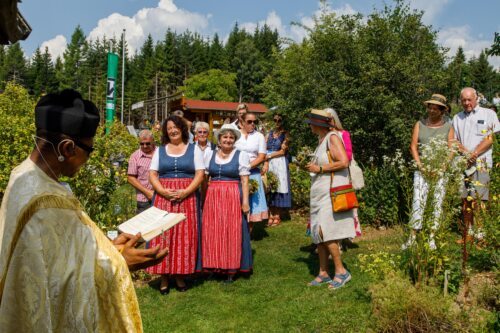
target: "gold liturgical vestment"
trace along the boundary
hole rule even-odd
[[[28,158],[12,172],[0,209],[0,274],[3,284],[0,307],[0,332],[143,332],[137,299],[128,268],[123,257],[95,224],[82,210],[76,198],[61,185],[49,177]],[[14,238],[18,238],[16,246],[11,249]],[[25,225],[20,234],[18,227],[21,223]]]

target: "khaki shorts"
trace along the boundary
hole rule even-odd
[[[468,177],[465,175],[466,179],[461,187],[461,197],[466,198],[467,196],[471,196],[475,199],[479,198],[484,201],[489,201],[489,196],[490,176],[488,170],[483,170],[481,171],[477,171]]]

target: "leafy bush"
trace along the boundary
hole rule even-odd
[[[123,190],[115,193],[116,190],[127,183],[127,174],[128,160],[130,156],[138,147],[137,139],[129,134],[125,126],[117,121],[112,125],[109,135],[104,135],[104,126],[99,127],[94,140],[94,151],[87,162],[82,168],[75,178],[67,180],[73,191],[80,201],[91,218],[103,229],[113,228],[118,224],[120,215],[115,209],[116,203],[125,200],[117,198]],[[135,197],[133,202],[135,205]]]
[[[35,134],[34,111],[35,102],[28,94],[27,90],[20,86],[13,83],[8,83],[3,93],[0,94],[0,127],[3,131],[0,131],[0,199],[2,198],[9,179],[10,174],[13,168],[20,164],[30,153],[33,146],[33,139],[31,136]]]
[[[401,256],[399,255],[389,253],[380,251],[381,252],[370,254],[361,254],[358,256],[359,264],[361,271],[367,273],[372,278],[378,280],[383,280],[385,276],[399,272],[400,272]]]
[[[468,314],[458,308],[450,297],[446,297],[441,294],[439,289],[425,286],[418,289],[406,278],[396,275],[389,275],[386,279],[370,286],[369,290],[372,298],[372,304],[373,328],[378,332],[468,332],[473,330],[485,331],[491,316],[488,312],[486,317],[482,320],[475,318],[471,321]]]
[[[290,170],[290,174],[292,197],[293,203],[292,201],[293,208],[298,209],[309,209],[310,201],[310,196],[311,178],[308,172],[301,169],[295,164],[291,163],[289,166]]]

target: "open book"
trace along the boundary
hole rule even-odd
[[[140,232],[142,236],[141,241],[150,241],[150,240],[166,231],[187,218],[181,213],[170,213],[156,207],[152,207],[126,221],[118,226],[119,232],[128,233],[134,235]]]

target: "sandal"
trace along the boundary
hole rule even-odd
[[[325,283],[331,283],[332,279],[328,276],[322,276],[318,275],[317,277],[310,282],[309,281],[308,286],[319,286]],[[320,281],[317,280],[319,277]]]
[[[280,225],[281,221],[281,217],[279,215],[278,217],[274,219],[274,226],[276,226]]]
[[[274,217],[270,216],[269,216],[267,224],[268,227],[274,226]]]
[[[350,273],[347,270],[346,273],[342,274],[335,274],[335,278],[337,278],[341,280],[340,282],[333,279],[329,282],[329,284],[328,289],[333,290],[339,289],[339,288],[343,287],[346,283],[350,281],[352,277]]]

